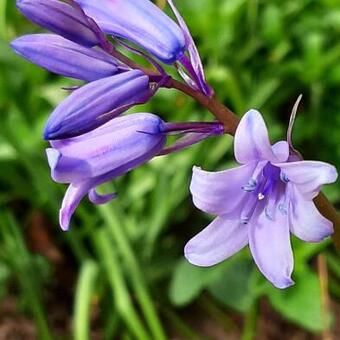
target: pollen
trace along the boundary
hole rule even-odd
[[[258,200],[260,200],[260,201],[264,199],[266,197],[262,194],[264,193],[259,193],[258,196]]]

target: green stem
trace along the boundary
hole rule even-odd
[[[91,260],[86,260],[82,266],[81,269],[77,285],[75,301],[74,314],[74,340],[83,340],[90,339],[89,330],[90,323],[91,301],[93,294],[95,290],[95,282],[98,276],[98,272],[99,272],[97,264]]]
[[[258,310],[257,301],[254,301],[251,307],[250,308],[247,312],[245,316],[243,331],[242,335],[241,340],[253,340],[255,337],[256,331],[256,327]]]
[[[128,291],[117,255],[109,240],[108,234],[104,229],[97,232],[95,240],[95,245],[105,269],[112,291],[113,297],[118,311],[135,338],[139,340],[150,340],[150,336],[146,331],[135,310]]]
[[[123,223],[117,218],[117,214],[112,210],[111,210],[109,205],[99,207],[99,208],[111,234],[115,240],[117,246],[123,257],[129,271],[129,273],[136,296],[147,321],[151,332],[155,340],[165,340],[166,336],[160,322],[151,298],[148,292],[143,275],[140,270],[140,266],[130,245],[127,236],[125,235]]]

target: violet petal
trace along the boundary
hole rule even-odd
[[[193,197],[193,201],[196,207],[205,212],[216,215],[229,213],[239,206],[246,193],[242,190],[242,186],[248,183],[251,178],[256,165],[253,163],[238,167],[218,172],[211,172],[205,171],[197,167],[193,167],[193,174],[190,186],[190,190]]]
[[[262,116],[257,110],[249,110],[242,118],[236,131],[234,145],[234,151],[236,160],[240,163],[243,164],[258,160],[266,160],[272,162],[285,162],[288,158],[289,154],[280,153],[276,156],[273,151],[269,140],[268,131]]]
[[[334,183],[337,178],[337,171],[335,167],[327,163],[316,161],[297,161],[299,162],[278,163],[273,165],[279,167],[289,181],[296,185],[299,190],[303,195],[307,199],[312,199],[317,196],[319,192],[322,185],[327,184]]]
[[[193,69],[195,70],[195,73],[199,82],[199,86],[205,95],[209,96],[209,97],[213,95],[213,91],[206,82],[202,62],[198,51],[189,29],[185,21],[176,7],[173,0],[167,0],[176,17],[185,37]]]
[[[65,194],[59,214],[59,222],[62,230],[67,231],[69,228],[70,220],[75,210],[84,196],[87,194],[91,187],[91,181],[86,181],[80,183],[74,184],[70,184]]]
[[[306,200],[299,190],[292,185],[291,204],[289,213],[290,223],[290,231],[296,236],[302,240],[308,242],[319,242],[328,237],[333,233],[333,227],[332,222],[328,220],[320,214],[312,200]]]
[[[100,205],[104,204],[116,198],[117,196],[117,194],[115,193],[111,193],[103,195],[97,193],[96,189],[94,187],[92,190],[91,188],[88,194],[89,198],[89,199],[93,204]]]
[[[290,241],[288,215],[280,212],[275,214],[275,220],[269,219],[266,215],[264,209],[258,205],[258,210],[255,212],[249,225],[249,244],[252,255],[259,269],[266,278],[275,286],[282,289],[290,286],[295,283],[291,280],[291,275],[293,268],[293,256]]]
[[[185,256],[190,263],[199,266],[212,266],[224,260],[233,255],[248,244],[248,230],[247,226],[242,225],[241,226],[239,220],[229,219],[227,215],[218,217],[204,229],[187,243],[184,250]]]

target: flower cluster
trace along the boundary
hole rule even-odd
[[[177,19],[177,23],[148,0],[17,0],[17,8],[33,22],[47,29],[52,33],[27,35],[14,40],[11,45],[15,52],[30,61],[56,74],[84,81],[84,85],[67,89],[72,93],[50,114],[43,136],[52,146],[46,150],[53,181],[69,184],[60,211],[60,225],[63,230],[68,230],[71,217],[83,197],[87,195],[93,204],[102,204],[116,197],[115,193],[101,195],[96,192],[96,187],[126,173],[156,156],[177,151],[211,136],[235,131],[235,156],[240,167],[215,173],[207,172],[195,167],[190,188],[194,203],[200,210],[217,216],[213,222],[185,245],[185,256],[192,263],[199,266],[211,266],[229,257],[248,244],[255,261],[263,275],[277,287],[284,288],[292,284],[293,257],[290,242],[290,232],[306,242],[319,242],[333,232],[332,224],[319,213],[313,202],[323,184],[335,182],[337,175],[336,168],[323,162],[304,161],[291,144],[291,134],[294,116],[288,130],[288,140],[271,145],[263,118],[259,112],[252,110],[245,114],[237,128],[238,118],[213,98],[213,91],[206,81],[200,56],[187,26],[172,0],[167,1]],[[131,107],[148,102],[162,87],[169,87],[175,82],[164,69],[164,64],[173,66],[183,80],[178,86],[208,108],[221,122],[165,122],[154,113],[123,114]],[[146,69],[126,56],[126,50],[139,55],[152,65],[152,69]],[[172,145],[167,145],[167,136],[173,134],[180,135]]]
[[[50,142],[52,148],[46,149],[53,180],[60,183],[70,183],[60,210],[60,224],[63,230],[68,230],[71,216],[82,198],[87,194],[92,203],[100,204],[114,198],[113,194],[101,196],[96,193],[95,187],[125,173],[158,155],[173,152],[188,146],[212,135],[223,134],[223,127],[221,123],[165,123],[156,115],[149,113],[138,113],[122,116],[120,115],[133,106],[147,102],[169,78],[161,63],[174,65],[190,87],[208,97],[212,95],[212,91],[205,80],[202,64],[193,40],[187,27],[172,2],[169,2],[180,24],[175,22],[149,0],[102,0],[98,1],[82,0],[17,0],[17,7],[31,21],[47,29],[53,33],[25,35],[10,43],[15,52],[32,62],[54,73],[87,82],[82,87],[68,89],[72,92],[51,114],[45,127],[44,138]],[[146,69],[134,63],[118,50],[118,47],[140,54],[155,67],[157,72]],[[174,145],[166,146],[166,136],[173,133],[184,134]]]

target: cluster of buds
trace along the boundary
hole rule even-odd
[[[169,17],[149,0],[103,0],[99,1],[81,0],[17,0],[17,8],[31,21],[47,29],[53,33],[25,35],[10,43],[15,52],[30,61],[54,73],[87,82],[82,86],[68,89],[71,93],[50,115],[45,128],[44,137],[52,146],[46,150],[53,180],[60,183],[70,183],[60,211],[60,224],[63,230],[68,230],[71,216],[82,198],[88,193],[92,203],[100,204],[112,199],[115,195],[100,196],[96,194],[95,187],[125,173],[158,155],[173,152],[198,142],[210,136],[223,133],[223,125],[218,122],[207,123],[201,122],[165,123],[156,115],[149,113],[135,113],[122,116],[129,108],[146,102],[155,95],[159,88],[166,87],[170,77],[165,71],[162,64],[173,65],[189,87],[208,97],[212,96],[212,90],[206,82],[201,61],[189,31],[171,0],[169,3],[178,20],[178,24]],[[126,57],[118,48],[136,53],[144,58],[153,66],[152,70],[146,69]],[[173,145],[165,145],[169,134],[181,135]]]

